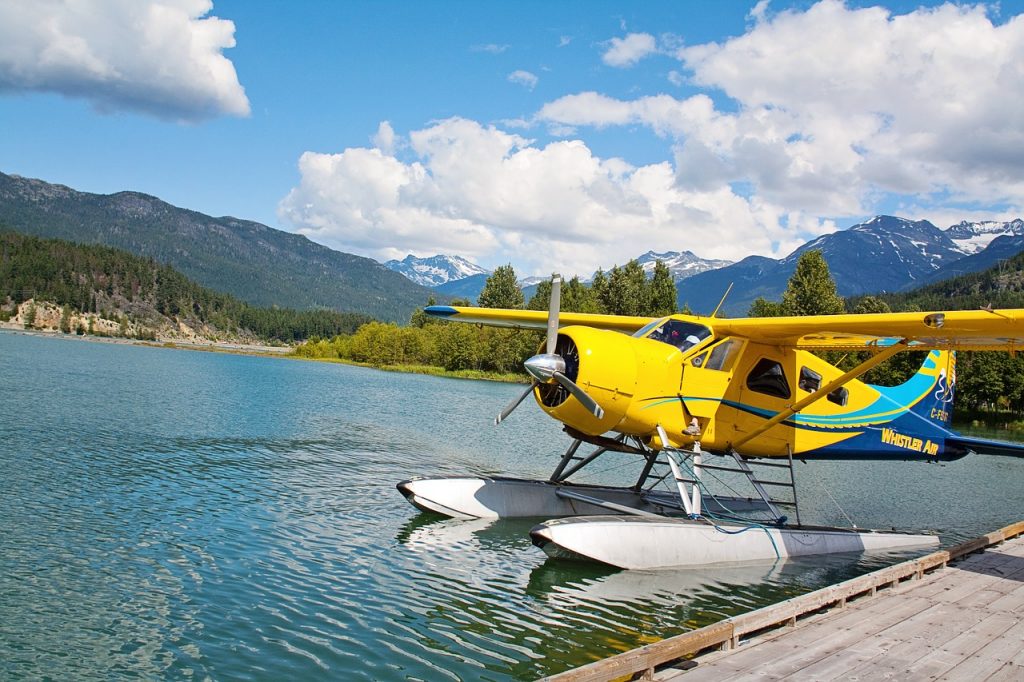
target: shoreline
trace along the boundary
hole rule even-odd
[[[168,339],[144,340],[121,337],[69,333],[44,329],[25,329],[20,323],[0,322],[0,331],[35,336],[92,342],[145,346],[159,348],[191,350],[277,357],[288,357],[295,348],[289,346],[274,346],[236,342],[198,341],[188,341]]]
[[[4,332],[61,339],[114,344],[143,346],[175,350],[187,350],[278,358],[345,365],[395,373],[416,374],[450,379],[490,381],[501,383],[527,384],[527,377],[514,374],[501,375],[473,370],[462,370],[451,372],[439,367],[424,365],[390,365],[380,366],[337,358],[314,358],[294,354],[295,346],[274,346],[236,342],[198,341],[187,341],[168,339],[154,341],[108,336],[70,334],[54,330],[24,329],[20,323],[0,322],[0,332]]]

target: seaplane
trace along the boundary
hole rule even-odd
[[[529,532],[533,543],[551,557],[591,560],[623,569],[661,569],[776,560],[807,555],[928,548],[939,544],[934,534],[806,525],[800,522],[794,460],[901,460],[935,462],[955,460],[973,452],[1024,456],[1024,445],[963,436],[951,429],[957,350],[1016,350],[1024,347],[1024,309],[952,311],[732,319],[679,314],[658,318],[560,312],[560,276],[553,276],[549,311],[430,306],[425,309],[428,316],[456,322],[548,331],[540,352],[524,363],[531,385],[495,417],[500,425],[531,394],[544,413],[561,422],[571,441],[548,480],[501,477],[420,477],[398,483],[398,489],[417,509],[455,518],[545,517]],[[927,351],[920,369],[901,386],[873,386],[860,379],[867,371],[901,352]],[[636,462],[630,485],[606,485],[569,480],[610,452]],[[821,351],[857,352],[858,364],[845,372],[816,354]],[[741,479],[748,492],[712,490],[709,477]]]

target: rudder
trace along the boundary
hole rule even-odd
[[[911,411],[924,418],[948,428],[951,423],[955,392],[956,378],[956,359],[954,351],[934,350],[929,353],[917,375],[931,375],[934,379],[930,391],[911,407]]]

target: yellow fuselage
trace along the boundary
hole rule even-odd
[[[595,436],[611,431],[637,436],[656,449],[663,446],[657,430],[661,424],[672,447],[687,447],[699,440],[704,450],[726,451],[772,417],[842,375],[842,371],[810,352],[761,344],[742,338],[717,338],[709,326],[706,337],[693,346],[682,348],[669,342],[580,326],[563,328],[560,332],[574,343],[579,357],[576,382],[605,409],[603,418],[598,419],[572,398],[555,405],[536,390],[537,401],[548,414],[582,433]],[[892,405],[873,387],[854,379],[800,411],[799,421],[784,420],[743,445],[744,456],[776,456],[797,455],[827,447],[858,435],[862,429],[889,420],[907,406]]]

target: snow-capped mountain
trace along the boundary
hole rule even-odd
[[[733,265],[699,274],[677,283],[680,305],[687,304],[696,312],[710,312],[731,283],[736,284],[723,307],[728,314],[745,314],[754,299],[761,295],[769,300],[779,300],[801,254],[812,249],[820,250],[828,264],[839,294],[844,296],[901,290],[922,285],[939,269],[964,257],[964,252],[949,234],[927,221],[915,221],[889,216],[877,216],[870,221],[817,238],[803,245],[786,257],[778,260],[756,256],[749,257]]]
[[[705,259],[699,257],[689,251],[678,252],[672,251],[657,253],[652,250],[636,258],[638,262],[649,275],[653,272],[656,263],[659,259],[668,267],[673,278],[677,282],[699,273],[732,265],[732,261],[725,260]]]
[[[435,287],[449,282],[463,279],[476,275],[489,274],[489,271],[459,256],[437,255],[427,258],[417,258],[411,254],[402,260],[391,260],[383,263],[388,269],[401,273],[414,282],[427,287]]]
[[[963,252],[947,233],[926,220],[915,221],[891,216],[877,216],[869,221],[815,239],[805,244],[779,262],[784,266],[794,268],[801,254],[809,250],[821,250],[838,285],[842,280],[848,287],[844,295],[898,290],[923,279],[942,266],[963,257]]]
[[[521,278],[517,283],[521,289],[525,289],[529,287],[534,287],[543,281],[549,280],[550,277],[529,276],[531,277]]]
[[[689,251],[647,252],[636,259],[648,273],[652,272],[656,261],[660,260],[668,266],[676,282],[680,303],[700,313],[711,312],[731,283],[735,285],[725,304],[726,314],[744,314],[757,296],[779,301],[801,254],[812,249],[821,249],[840,294],[845,296],[911,289],[940,279],[981,270],[1024,249],[1024,220],[1018,219],[1004,223],[991,221],[972,223],[965,221],[944,230],[925,220],[916,221],[890,216],[877,216],[867,222],[814,239],[780,260],[751,255],[736,263],[700,258]],[[482,289],[489,272],[461,258],[448,256],[420,259],[410,256],[402,261],[389,261],[386,266],[445,295],[474,300]],[[519,281],[529,299],[542,277],[529,277]]]
[[[985,249],[997,238],[1005,235],[1024,236],[1024,220],[1016,219],[1008,222],[987,221],[977,222],[962,221],[961,223],[951,226],[946,231],[947,235],[956,243],[962,252],[968,255],[973,255]]]

